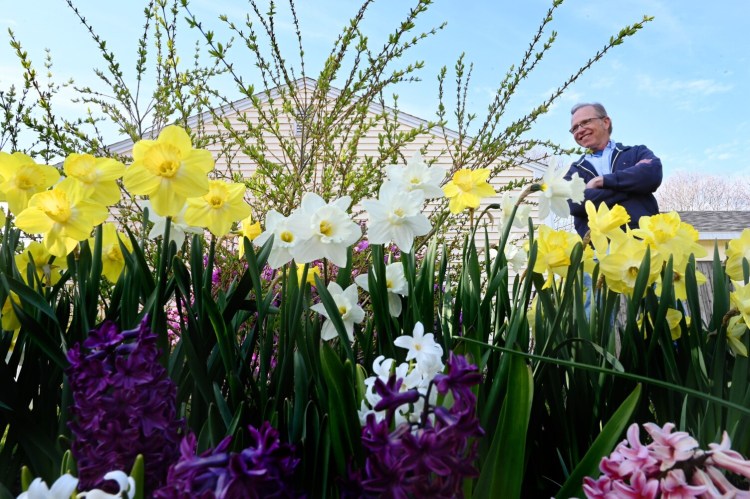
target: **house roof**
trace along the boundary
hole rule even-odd
[[[220,118],[251,109],[254,105],[253,101],[259,101],[263,103],[280,97],[281,93],[280,88],[275,88],[268,91],[263,90],[254,95],[231,102],[213,110]],[[405,112],[373,102],[369,107],[373,113],[380,114],[386,111],[396,116],[399,122],[414,128],[427,125],[428,121]],[[546,166],[530,158],[527,163],[518,166],[530,171],[535,177],[541,177],[546,170]],[[122,154],[132,149],[133,143],[129,138],[110,145],[106,148],[113,153]],[[317,80],[307,77],[294,81],[298,88],[302,88],[311,92],[317,84]],[[211,110],[189,117],[186,124],[191,127],[202,120],[210,119],[212,115]],[[443,135],[455,139],[459,137],[458,132],[447,128],[439,128],[430,132],[434,135]],[[330,99],[335,99],[341,94],[341,90],[330,86],[327,94]],[[156,138],[155,130],[147,130],[144,135]],[[465,137],[464,141],[470,141],[472,137]]]
[[[678,211],[681,221],[688,223],[698,230],[702,239],[713,239],[719,237],[729,238],[738,237],[743,230],[750,227],[750,211]]]

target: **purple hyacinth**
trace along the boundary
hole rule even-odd
[[[377,409],[386,409],[386,417],[379,422],[374,414],[369,414],[362,432],[362,442],[366,456],[364,469],[350,473],[349,493],[367,497],[461,497],[463,478],[479,474],[475,466],[477,438],[484,434],[476,415],[476,398],[470,389],[482,379],[475,366],[468,363],[465,358],[451,353],[448,363],[448,374],[437,375],[431,384],[441,395],[451,392],[454,403],[449,407],[431,406],[429,392],[423,396],[416,390],[399,391],[401,380],[392,376],[387,384],[376,380],[375,390],[382,397]],[[405,400],[415,401],[420,397],[424,397],[424,412],[418,423],[401,423],[391,432],[395,411]]]
[[[293,477],[299,459],[294,456],[293,446],[280,443],[278,432],[267,421],[259,429],[249,426],[250,445],[239,453],[227,451],[231,442],[231,437],[227,437],[215,448],[196,455],[197,443],[195,436],[191,433],[184,438],[180,446],[180,459],[169,468],[167,485],[155,492],[154,499],[186,499],[190,498],[209,499],[270,497],[300,497],[293,485]]]
[[[106,321],[97,329],[91,331],[82,345],[77,344],[68,351],[69,366],[67,373],[73,396],[72,419],[69,425],[73,435],[72,451],[78,465],[81,491],[96,488],[107,490],[113,483],[102,478],[112,470],[131,470],[137,454],[143,454],[146,465],[146,492],[152,491],[164,482],[168,465],[178,457],[179,434],[182,424],[177,420],[175,407],[176,387],[158,361],[159,351],[156,345],[156,335],[150,331],[147,316],[135,330],[122,331],[112,322]]]

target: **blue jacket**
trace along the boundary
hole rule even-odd
[[[630,227],[636,228],[641,217],[658,214],[659,210],[657,202],[653,194],[662,182],[662,163],[645,145],[627,146],[617,143],[612,155],[611,173],[603,176],[604,189],[585,189],[583,203],[568,202],[573,216],[576,230],[582,238],[588,230],[588,219],[584,206],[585,201],[591,200],[597,208],[602,201],[610,208],[616,204],[623,206],[631,217]],[[594,167],[582,157],[572,164],[564,177],[569,180],[576,172],[586,183],[598,175]]]

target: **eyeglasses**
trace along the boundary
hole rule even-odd
[[[590,124],[593,120],[599,119],[603,119],[606,117],[595,117],[591,118],[585,119],[580,122],[572,127],[569,131],[571,134],[575,134],[578,130],[579,128],[584,127]]]

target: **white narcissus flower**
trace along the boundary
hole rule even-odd
[[[310,238],[310,232],[308,223],[302,216],[294,213],[287,218],[275,210],[270,210],[266,215],[265,224],[266,230],[253,240],[253,244],[259,247],[263,246],[269,238],[274,237],[273,244],[268,260],[269,266],[274,269],[278,268],[292,260],[292,251],[296,246]]]
[[[414,359],[417,364],[417,369],[423,372],[434,371],[438,365],[442,368],[442,360],[443,350],[441,346],[434,341],[434,336],[432,333],[424,334],[424,327],[420,321],[415,324],[412,336],[404,335],[400,336],[394,340],[394,345],[408,349],[406,360],[408,361]]]
[[[397,318],[401,313],[402,308],[401,297],[408,296],[408,283],[405,276],[402,262],[387,264],[385,272],[387,295],[390,315]],[[355,277],[355,282],[366,291],[369,292],[369,274],[362,274]]]
[[[402,191],[410,192],[418,190],[422,192],[425,199],[441,198],[444,194],[441,185],[448,172],[448,168],[441,166],[429,166],[423,159],[420,153],[416,152],[407,162],[405,166],[397,164],[388,165],[385,169],[388,179],[400,187]]]
[[[396,183],[386,182],[381,186],[378,200],[363,200],[362,205],[368,213],[368,239],[371,244],[386,244],[393,241],[403,253],[411,253],[414,237],[427,234],[431,228],[429,221],[421,211],[424,201],[424,197],[421,191],[403,192]]]
[[[117,499],[124,498],[131,499],[135,497],[136,491],[136,487],[135,480],[120,470],[116,471],[108,472],[104,477],[105,480],[109,480],[116,481],[119,486],[119,491],[113,495],[99,489],[94,489],[90,491],[81,493],[76,496],[77,499]]]
[[[510,220],[515,206],[518,200],[518,195],[505,191],[501,201],[501,217],[498,223],[498,231],[502,234],[504,229]],[[523,229],[528,227],[528,218],[530,214],[531,205],[521,204],[518,208],[512,222],[512,226]]]
[[[520,272],[524,269],[528,259],[528,256],[526,251],[515,244],[509,243],[504,246],[504,252],[506,260],[515,272]]]
[[[200,227],[189,226],[184,220],[184,216],[187,206],[183,206],[182,210],[176,215],[172,217],[169,235],[170,242],[174,241],[179,250],[182,246],[188,233],[200,235],[204,233],[204,229]],[[141,207],[148,210],[147,215],[148,221],[152,222],[153,226],[147,237],[153,240],[163,236],[166,226],[166,218],[156,214],[149,200],[142,200],[138,202]]]
[[[70,499],[78,484],[78,479],[69,474],[64,474],[55,481],[50,489],[47,485],[41,478],[35,478],[31,483],[27,491],[19,495],[17,499]]]
[[[357,304],[358,294],[356,284],[351,284],[345,291],[335,282],[330,282],[327,287],[328,292],[330,293],[335,303],[343,322],[350,341],[354,341],[353,327],[364,320],[365,314],[362,308]],[[317,303],[310,308],[329,319],[323,325],[321,333],[321,338],[327,341],[338,337],[337,331],[331,320],[323,303]]]
[[[303,196],[299,213],[307,221],[310,234],[309,239],[303,244],[297,245],[291,249],[292,256],[299,263],[306,263],[322,258],[326,258],[339,267],[344,267],[347,263],[347,248],[356,242],[362,236],[362,231],[359,225],[352,220],[346,211],[351,203],[351,198],[347,195],[327,204],[321,197],[314,193],[307,193]]]
[[[544,174],[539,197],[539,217],[542,219],[546,218],[551,210],[557,217],[566,218],[570,215],[569,207],[566,201],[569,199],[577,203],[583,202],[584,198],[585,182],[577,174],[572,177],[570,181],[564,179],[565,171],[554,167],[554,165],[550,165],[546,173]]]

